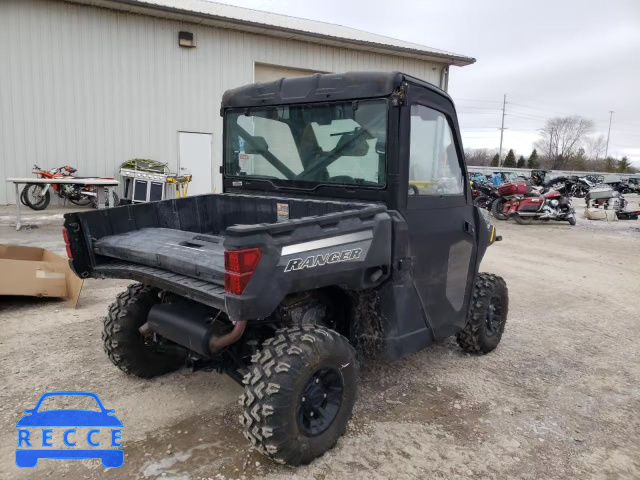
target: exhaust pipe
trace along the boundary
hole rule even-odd
[[[209,350],[213,353],[217,352],[230,345],[236,342],[243,334],[246,328],[247,320],[243,320],[236,322],[231,332],[228,333],[219,337],[215,336],[211,336],[209,340]]]
[[[150,311],[146,323],[138,329],[144,337],[154,332],[176,343],[205,356],[211,356],[237,341],[243,335],[247,324],[247,320],[237,321],[231,331],[222,331],[227,325],[216,320],[219,314],[204,305],[180,302],[180,303],[154,305]]]

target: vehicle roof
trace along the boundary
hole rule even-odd
[[[425,81],[400,72],[350,72],[335,74],[316,74],[305,76],[289,78],[283,78],[270,82],[250,84],[226,91],[222,99],[222,108],[235,108],[293,104],[299,104],[369,98],[386,97],[390,95],[405,81],[425,87],[452,101],[448,94],[436,86]]]

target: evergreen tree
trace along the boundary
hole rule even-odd
[[[499,163],[499,155],[497,154],[495,154],[490,163],[490,166],[493,167],[498,167]]]
[[[508,168],[512,168],[516,167],[516,161],[515,154],[513,150],[514,149],[510,149],[503,163],[503,166]]]
[[[578,151],[576,156],[572,160],[573,166],[572,170],[583,171],[587,170],[587,159],[585,149],[581,147]]]
[[[618,163],[615,159],[611,157],[607,157],[604,162],[604,171],[607,172],[611,173],[616,172],[617,168],[617,163]]]
[[[526,161],[525,158],[521,155],[518,159],[517,164],[517,168],[525,168]]]
[[[617,168],[618,166],[618,172],[621,173],[626,173],[628,172],[631,165],[630,161],[629,161],[628,157],[624,156],[618,163]]]
[[[535,149],[534,149],[531,154],[528,160],[527,164],[527,168],[532,169],[538,169],[540,165],[538,158],[537,150]]]

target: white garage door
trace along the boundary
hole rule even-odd
[[[327,73],[311,70],[291,68],[283,66],[255,63],[255,82],[268,82],[278,80],[284,77],[296,77],[310,75],[316,73]]]

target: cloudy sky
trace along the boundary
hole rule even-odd
[[[539,0],[526,2],[509,0],[405,0],[399,3],[380,0],[221,0],[224,3],[348,26],[474,57],[478,60],[473,66],[452,67],[449,91],[457,103],[466,148],[498,148],[502,95],[507,94],[507,112],[504,148],[515,148],[517,154],[528,155],[546,118],[566,114],[576,114],[594,120],[597,133],[606,134],[610,110],[614,110],[609,153],[619,157],[626,155],[640,168],[640,0]]]

